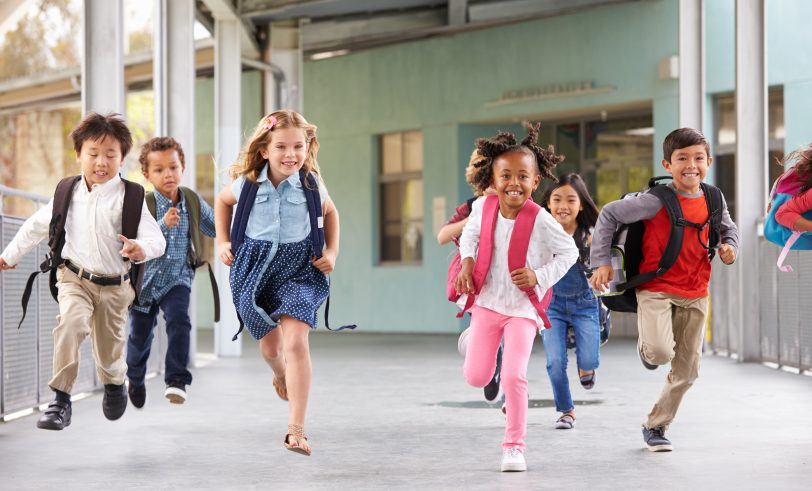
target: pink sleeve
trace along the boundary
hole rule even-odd
[[[805,212],[812,210],[812,188],[807,191],[792,198],[783,204],[776,212],[776,221],[780,224],[794,230],[794,224],[801,216]]]

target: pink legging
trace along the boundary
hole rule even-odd
[[[488,384],[494,373],[496,361],[496,355],[500,342],[504,335],[504,347],[501,370],[501,385],[506,398],[506,427],[503,448],[516,446],[524,451],[528,404],[526,371],[537,327],[535,321],[526,318],[506,316],[482,307],[476,306],[472,308],[472,317],[467,342],[466,355],[463,370],[465,379],[470,385],[481,388]]]

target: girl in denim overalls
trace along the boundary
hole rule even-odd
[[[326,247],[318,260],[310,238],[310,217],[299,173],[301,169],[318,177],[316,126],[309,124],[298,112],[277,110],[260,121],[239,162],[232,167],[231,174],[235,181],[219,193],[215,205],[216,240],[220,259],[231,267],[230,282],[235,306],[246,328],[259,343],[262,355],[273,371],[273,384],[280,398],[289,402],[289,426],[283,443],[290,450],[307,455],[311,452],[303,427],[312,375],[308,339],[310,330],[316,327],[316,312],[328,296],[329,289],[326,275],[333,270],[339,247],[339,222],[338,213],[319,176],[318,185],[322,206]],[[235,252],[231,250],[230,233],[233,206],[238,202],[243,186],[256,183],[258,188],[245,231],[245,240]]]
[[[546,189],[541,203],[573,238],[580,252],[580,257],[553,289],[553,299],[547,312],[553,328],[541,331],[547,360],[547,370],[552,386],[557,411],[562,413],[554,425],[558,429],[572,429],[575,423],[575,412],[566,371],[568,359],[567,350],[567,325],[573,326],[575,336],[577,363],[581,385],[586,389],[594,387],[599,360],[600,329],[598,300],[593,293],[586,276],[589,253],[590,231],[597,221],[598,211],[581,178],[576,174],[567,174]]]

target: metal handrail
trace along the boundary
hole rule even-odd
[[[11,188],[0,184],[0,215],[4,213],[3,206],[3,198],[7,196],[28,199],[40,204],[46,204],[51,198],[47,196]]]

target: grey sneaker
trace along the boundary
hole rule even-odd
[[[662,425],[654,428],[649,429],[645,427],[642,428],[642,432],[646,446],[651,452],[657,452],[672,451],[673,449],[671,442],[664,435],[665,429]]]

